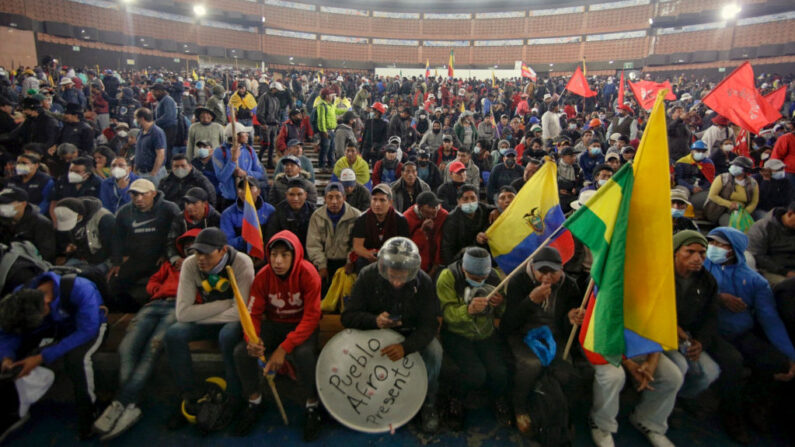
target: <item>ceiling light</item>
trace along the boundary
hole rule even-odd
[[[204,6],[200,4],[196,4],[195,6],[194,4],[193,10],[194,14],[198,17],[202,17],[206,15],[207,11],[205,7]]]
[[[653,25],[654,21],[653,18],[649,18],[648,23],[649,21],[649,25]]]
[[[731,3],[733,4],[728,4],[721,9],[721,15],[724,20],[731,20],[735,18],[741,11],[741,7],[735,3]]]

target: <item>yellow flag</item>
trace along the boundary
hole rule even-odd
[[[493,69],[491,73],[492,83],[492,87],[496,88],[497,84],[496,83],[496,79],[494,70]]]
[[[259,342],[259,338],[257,334],[248,309],[244,300],[240,293],[233,270],[231,266],[227,266],[226,268],[230,283],[232,287],[236,305],[239,315],[243,331],[248,341],[255,344]]]
[[[662,90],[658,95],[633,163],[634,183],[630,205],[629,222],[626,238],[624,292],[625,327],[659,343],[666,349],[675,349],[678,344],[675,287],[673,260],[672,221],[670,215],[670,182],[668,142],[664,100],[667,92]],[[634,311],[627,312],[628,307]],[[634,224],[641,221],[642,225]]]
[[[192,77],[194,80],[195,81],[199,79],[199,78],[194,68],[192,72]]]

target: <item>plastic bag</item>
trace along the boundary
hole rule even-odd
[[[747,233],[750,228],[753,224],[754,220],[750,213],[744,208],[741,204],[736,211],[735,209],[730,215],[728,226],[734,228],[743,232],[743,233]]]
[[[324,298],[321,303],[321,311],[327,313],[335,313],[340,312],[344,309],[345,301],[349,297],[356,279],[356,274],[345,274],[345,267],[340,267],[335,273],[332,279],[332,282]]]

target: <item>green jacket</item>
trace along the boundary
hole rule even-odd
[[[317,120],[318,130],[321,132],[328,132],[337,128],[337,116],[345,113],[347,109],[338,108],[333,104],[332,104],[318,96],[316,102],[315,106],[317,109]]]
[[[465,136],[465,128],[466,126],[459,121],[455,124],[453,129],[456,135],[462,146],[465,146],[464,142]],[[471,145],[469,145],[468,149],[472,150],[477,142],[478,140],[478,135],[477,128],[471,124],[467,126],[472,128],[472,140]]]
[[[461,267],[461,260],[445,268],[439,275],[436,286],[442,312],[444,328],[453,333],[471,340],[482,340],[491,336],[495,331],[494,320],[502,315],[506,305],[504,301],[498,308],[492,309],[484,315],[469,315],[468,310],[468,305],[464,298],[471,290],[467,283]],[[499,278],[493,270],[485,282],[490,285],[495,286],[499,283]]]

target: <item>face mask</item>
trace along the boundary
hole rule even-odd
[[[463,204],[460,206],[462,211],[466,214],[473,214],[478,208],[478,203],[476,202],[470,202]]]
[[[111,170],[111,174],[114,178],[119,179],[121,179],[127,176],[127,172],[126,169],[119,167],[113,167]]]
[[[68,175],[68,182],[72,184],[82,183],[85,180],[82,175],[74,172],[69,172]]]
[[[475,155],[476,154],[479,154],[481,152],[481,148],[480,146],[476,146],[473,151]]]
[[[504,156],[507,152],[508,149],[506,148],[500,148],[499,151],[502,156]]]
[[[722,146],[722,150],[727,152],[733,150],[734,146],[730,144],[727,144]]]
[[[509,157],[507,159],[506,157],[504,162],[507,167],[513,167],[515,164],[515,158]]]
[[[17,164],[15,168],[17,175],[24,176],[30,173],[31,169],[30,165],[24,164]]]
[[[706,253],[706,257],[712,262],[718,264],[724,264],[727,260],[728,254],[728,250],[714,245],[708,245]]]
[[[574,130],[578,127],[577,126],[576,124],[569,124],[568,127],[569,129]]]
[[[735,165],[731,165],[728,170],[731,175],[734,176],[738,176],[742,174],[744,169],[740,167]]]
[[[671,213],[673,218],[680,218],[684,216],[684,212],[686,211],[676,208],[671,208]]]
[[[599,147],[591,147],[590,149],[590,153],[593,155],[600,155],[601,153],[601,148]]]
[[[16,210],[13,204],[2,204],[4,205],[0,205],[0,215],[1,217],[10,218],[15,216],[16,214]]]
[[[129,134],[125,131],[120,131],[116,134],[121,138],[126,138],[128,135]]]
[[[770,155],[769,153],[762,153],[760,158],[762,159],[760,160],[765,160],[769,159]]]
[[[696,161],[701,161],[705,159],[706,158],[706,154],[705,152],[697,151],[695,152],[693,152],[693,159]]]
[[[179,178],[183,178],[187,176],[189,173],[189,169],[187,168],[174,168],[173,171],[174,175]]]
[[[440,133],[441,129],[437,129],[435,128],[432,130],[434,134],[436,134]]]
[[[469,286],[473,288],[481,287],[485,282],[485,280],[478,282],[473,280],[469,278],[466,278],[466,281]]]
[[[297,125],[298,124],[302,121],[299,119],[292,119],[292,122]]]
[[[597,182],[598,187],[599,186],[602,186],[606,184],[608,180],[603,179],[599,179]]]
[[[197,149],[197,156],[200,158],[207,158],[210,154],[209,149],[205,148],[201,148]]]
[[[782,170],[781,171],[777,171],[772,173],[772,178],[778,180],[784,179],[786,176],[786,172]]]

